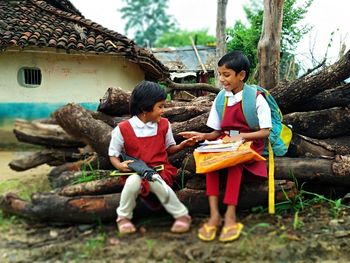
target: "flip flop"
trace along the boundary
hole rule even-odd
[[[216,237],[216,235],[218,227],[216,226],[209,226],[206,222],[198,231],[198,238],[203,241],[213,241]]]
[[[118,230],[120,234],[129,234],[137,232],[135,226],[131,223],[129,219],[125,218],[119,218],[115,221],[117,222]]]
[[[187,215],[176,219],[170,230],[173,233],[184,233],[189,231],[192,219],[191,218],[189,215]],[[179,219],[185,218],[186,220],[187,221],[181,220]]]
[[[221,242],[228,242],[233,241],[239,238],[242,228],[243,230],[244,225],[241,223],[235,223],[237,224],[226,227],[223,227],[220,235],[219,240]]]

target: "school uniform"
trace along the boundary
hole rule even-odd
[[[229,135],[234,135],[243,132],[241,133],[253,132],[248,125],[245,119],[242,108],[242,96],[243,90],[235,94],[225,90],[225,96],[227,96],[227,105],[221,122],[215,106],[216,98],[214,101],[208,118],[207,125],[212,128],[223,132]],[[226,189],[223,202],[230,205],[237,205],[240,186],[242,177],[243,169],[247,170],[250,174],[266,178],[267,174],[266,161],[255,161],[227,168],[227,176]],[[272,128],[271,117],[271,111],[264,97],[261,93],[258,93],[256,101],[256,109],[260,128]],[[219,196],[219,172],[217,171],[206,174],[207,195]],[[265,139],[258,139],[252,141],[252,148],[256,151],[261,154],[265,145]]]
[[[188,210],[179,200],[174,192],[171,188],[176,177],[177,169],[169,163],[166,149],[172,145],[176,144],[172,133],[170,124],[168,120],[164,118],[160,119],[159,123],[149,122],[145,124],[136,116],[134,116],[130,119],[122,122],[112,131],[112,136],[109,149],[109,156],[114,156],[118,157],[122,151],[135,158],[143,160],[150,168],[159,165],[164,165],[164,170],[159,172],[159,174],[167,184],[167,190],[158,182],[149,182],[142,179],[139,175],[135,174],[128,176],[121,194],[120,203],[117,209],[117,213],[119,217],[125,217],[131,219],[136,205],[136,200],[139,194],[147,195],[149,191],[154,193],[167,211],[176,218],[183,216],[188,214]]]

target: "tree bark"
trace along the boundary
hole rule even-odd
[[[85,157],[85,155],[77,153],[73,148],[71,151],[65,151],[53,149],[45,149],[40,151],[36,152],[24,157],[14,160],[9,163],[10,168],[16,171],[23,171],[45,164],[56,166],[64,163],[72,161],[79,160]]]
[[[206,125],[206,124],[209,114],[209,112],[203,114],[189,120],[182,122],[173,123],[172,126],[173,133],[175,138],[176,142],[182,141],[183,139],[182,137],[178,135],[179,132],[186,131],[194,131],[207,132],[211,130]]]
[[[334,139],[317,140],[309,137],[294,133],[291,143],[289,147],[287,155],[290,157],[333,157],[336,155],[350,155],[350,137],[348,136],[342,137],[338,137]]]
[[[319,139],[333,138],[339,136],[343,136],[350,135],[350,108],[339,108],[334,108],[324,110],[305,112],[296,112],[284,115],[284,121],[289,124],[293,125],[293,131],[299,134],[307,136],[312,138]]]
[[[79,147],[83,147],[85,144],[77,139],[74,138],[66,133],[60,126],[56,124],[46,123],[41,123],[37,121],[32,121],[32,122],[20,119],[15,120],[14,133],[18,141],[32,144],[45,146],[50,147],[55,147],[59,148],[64,147],[70,148]]]
[[[104,113],[96,111],[89,111],[89,112],[94,119],[103,121],[104,122],[113,128],[115,128],[120,122],[125,120],[129,118],[130,117],[113,117]]]
[[[106,177],[108,178],[103,178],[83,183],[68,185],[64,187],[57,192],[59,195],[68,196],[91,195],[96,195],[116,193],[120,193],[123,187],[125,181],[120,178],[122,177]]]
[[[350,105],[350,82],[331,89],[328,89],[308,99],[307,103],[302,103],[294,106],[294,108],[301,112],[306,111],[313,111],[327,109],[335,107],[346,107]]]
[[[16,215],[36,221],[49,222],[56,222],[73,224],[76,223],[92,223],[100,221],[105,222],[113,222],[116,218],[116,209],[119,204],[120,198],[120,193],[114,194],[101,195],[68,197],[51,193],[34,194],[31,201],[26,201],[13,194],[9,193],[0,197],[0,208],[3,212]],[[238,206],[242,209],[246,209],[260,205],[267,206],[267,183],[262,184],[255,184],[247,186],[242,186],[239,199],[240,198]],[[185,189],[175,192],[179,198],[189,210],[191,214],[208,212],[208,200],[203,190]],[[280,201],[285,200],[285,196],[281,189],[283,187],[285,193],[291,197],[295,195],[296,191],[293,184],[289,182],[276,185],[276,201]],[[142,202],[138,202],[134,212],[134,218],[154,215],[155,211],[148,208]]]
[[[81,140],[92,147],[97,153],[103,156],[108,156],[108,149],[111,137],[112,126],[111,127],[102,121],[94,119],[88,111],[79,105],[70,103],[61,108],[54,112],[54,116],[61,127],[69,134]]]
[[[216,61],[219,61],[222,56],[225,55],[226,51],[226,36],[225,32],[226,26],[226,12],[228,1],[229,0],[217,0],[217,7],[216,28]],[[220,89],[220,83],[217,71],[215,70],[214,69],[215,81],[215,86]]]
[[[204,83],[196,83],[182,84],[176,83],[170,80],[171,79],[166,79],[165,81],[165,85],[166,83],[168,89],[173,90],[186,90],[190,91],[197,90],[201,90],[211,92],[216,94],[220,92],[220,89],[212,86],[212,85]]]
[[[312,75],[308,75],[302,78],[299,78],[292,82],[288,83],[279,83],[271,92],[278,104],[281,110],[284,114],[296,111],[295,105],[302,104],[308,104],[309,98],[314,96],[328,89],[334,88],[334,86],[338,86],[341,82],[350,77],[350,50],[335,63],[325,68],[316,74]]]
[[[297,158],[277,157],[275,161],[275,179],[283,179],[292,180],[293,176],[299,182],[310,182],[324,184],[344,186],[346,185],[350,186],[350,156],[336,156],[336,159],[308,158]]]
[[[267,89],[271,89],[278,85],[279,79],[280,46],[283,15],[283,8],[284,0],[264,0],[264,13],[263,18],[262,33],[258,45],[258,50],[259,64],[258,68],[259,76],[259,85]]]
[[[275,175],[275,180],[293,180],[293,178],[301,182],[311,181],[317,183],[336,185],[350,185],[350,171],[349,166],[350,164],[349,155],[345,156],[336,156],[335,158],[327,157],[324,158],[320,157],[316,158],[304,157],[300,158],[280,157],[274,157]],[[195,162],[192,154],[187,162],[186,169],[191,173],[195,174]]]
[[[166,108],[164,113],[163,116],[168,119],[171,123],[176,122],[180,122],[184,121],[189,120],[202,114],[210,111],[210,107],[187,106],[186,106],[184,107],[178,107]]]
[[[125,91],[118,87],[118,88],[114,87],[110,87],[110,89],[109,87],[101,100],[100,98],[100,103],[98,107],[98,111],[99,111],[112,116],[122,116],[126,114],[129,114],[129,109],[130,93]]]

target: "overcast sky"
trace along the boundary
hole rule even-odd
[[[309,50],[313,50],[314,55],[319,58],[323,57],[326,51],[332,32],[334,31],[332,46],[329,49],[328,56],[331,61],[336,61],[339,49],[342,43],[346,43],[347,51],[350,47],[350,15],[349,0],[314,0],[304,21],[313,26],[313,30],[302,40],[297,51],[299,54],[298,59],[306,63],[310,58],[310,54]],[[216,0],[169,0],[169,6],[167,13],[174,16],[178,22],[179,28],[189,30],[208,29],[210,34],[215,36],[216,20]],[[79,0],[70,0],[82,13],[85,17],[106,27],[125,35],[124,28],[125,22],[121,20],[119,10],[124,4],[122,0],[101,0],[97,1]],[[250,0],[229,0],[226,14],[228,27],[233,25],[237,19],[245,20],[245,14],[242,7],[243,4],[248,4]],[[299,4],[305,1],[299,0]]]

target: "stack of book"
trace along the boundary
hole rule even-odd
[[[199,147],[195,149],[195,151],[204,153],[205,152],[221,152],[232,151],[236,151],[239,147],[244,141],[243,140],[232,142],[227,142],[227,143],[220,139],[219,140],[211,141],[205,141],[202,143],[201,143]]]

